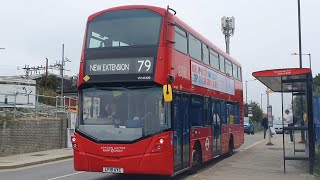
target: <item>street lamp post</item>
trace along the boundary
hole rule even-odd
[[[257,79],[252,79],[254,80],[249,80],[245,81],[246,93],[246,105],[247,103],[247,82],[251,81],[255,81]]]
[[[298,0],[298,21],[299,37],[299,64],[301,69],[302,67],[302,47],[301,43],[302,45],[301,38],[301,20],[300,5],[300,0]]]
[[[263,108],[263,104],[262,99],[263,101],[262,97],[263,95],[267,95],[262,93],[261,96],[261,111]]]
[[[293,53],[290,55],[300,55],[300,56],[304,55],[308,55],[309,57],[309,64],[311,70],[311,55],[310,53],[306,54],[301,54]],[[301,141],[298,143],[305,143],[305,135],[304,130],[301,130]],[[299,99],[301,107],[303,107],[303,100],[301,96]],[[301,122],[301,126],[305,126],[303,119]],[[302,116],[303,118],[303,113]]]
[[[309,57],[309,62],[310,70],[312,66],[311,63],[311,54],[309,52],[308,54],[300,54],[302,55],[308,55]],[[297,53],[296,53],[292,53],[291,55],[301,55]]]
[[[265,95],[267,95],[262,93],[261,96],[261,107],[262,115],[262,119],[264,117],[263,108],[263,100],[262,96]]]

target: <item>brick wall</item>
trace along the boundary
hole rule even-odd
[[[18,154],[25,153],[34,152],[52,149],[57,149],[66,147],[67,125],[67,118],[66,114],[59,114],[58,118],[52,118],[30,119],[24,119],[12,120],[0,121],[0,153],[11,154]]]

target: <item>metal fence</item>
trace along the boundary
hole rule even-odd
[[[0,94],[0,116],[12,116],[13,118],[22,117],[56,117],[58,112],[65,112],[69,110],[75,110],[77,103],[77,98],[73,97],[66,96],[60,97],[62,96],[49,96],[36,94],[14,93],[12,94]]]

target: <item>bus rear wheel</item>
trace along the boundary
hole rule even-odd
[[[193,149],[192,156],[192,166],[190,170],[190,174],[195,174],[200,168],[202,164],[201,148],[197,147],[198,148]]]
[[[229,149],[228,156],[232,156],[234,153],[234,145],[233,140],[230,140],[229,145]]]

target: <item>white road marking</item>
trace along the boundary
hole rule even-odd
[[[242,150],[246,150],[253,147],[253,146],[257,145],[265,140],[266,139],[263,139],[250,145],[244,149]]]
[[[1,169],[0,172],[9,172],[22,170],[34,168],[48,165],[53,164],[64,162],[68,161],[72,161],[74,159],[66,159],[62,160],[50,162],[39,164],[29,166],[23,167],[12,169]]]
[[[61,179],[62,178],[71,176],[79,174],[84,173],[84,171],[82,171],[74,173],[61,176],[48,179],[46,180],[52,180]]]

